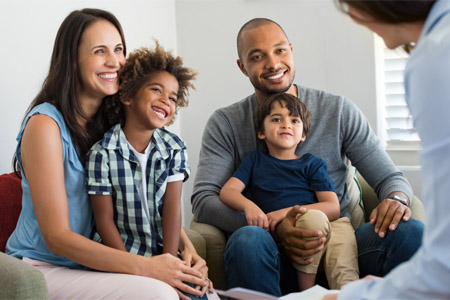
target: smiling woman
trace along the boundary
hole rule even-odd
[[[181,283],[194,275],[194,284],[207,284],[199,278],[204,274],[186,266],[176,257],[165,255],[149,258],[132,254],[107,247],[90,239],[93,229],[92,211],[86,192],[84,163],[88,149],[98,140],[111,125],[106,117],[104,98],[118,92],[117,72],[125,62],[126,47],[121,25],[111,13],[97,9],[83,9],[69,14],[61,25],[56,38],[48,75],[41,90],[30,106],[19,133],[16,154],[17,162],[16,171],[21,173],[23,190],[22,209],[16,228],[7,242],[6,252],[29,263],[43,273],[46,279],[50,298],[120,298],[151,299],[156,298],[179,299],[173,287],[183,290],[189,288]],[[95,272],[89,269],[97,270],[106,272]]]
[[[99,102],[95,99],[102,99],[106,96],[117,93],[118,89],[118,78],[117,73],[120,67],[125,64],[124,47],[119,33],[112,23],[105,20],[101,20],[96,22],[87,28],[82,36],[78,50],[78,62],[82,88],[80,92],[80,99],[84,99],[82,103],[92,103]],[[88,117],[92,117],[98,108],[98,105],[84,105],[83,110],[87,113]],[[97,38],[101,35],[102,39]]]

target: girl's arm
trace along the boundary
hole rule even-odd
[[[165,193],[164,198],[162,217],[163,231],[163,253],[169,253],[175,256],[177,256],[178,249],[180,240],[181,218],[181,201],[182,181],[168,182]]]
[[[160,255],[150,258],[133,254],[108,247],[71,231],[69,219],[69,211],[64,182],[63,153],[59,128],[53,119],[44,115],[35,115],[28,120],[21,142],[21,152],[23,171],[28,180],[36,217],[43,236],[50,251],[90,268],[102,271],[131,274],[149,277],[161,280],[182,291],[200,296],[201,292],[183,283],[189,282],[195,285],[203,285],[207,283],[202,279],[202,273],[186,265],[179,259],[170,255]]]
[[[207,280],[208,276],[208,269],[206,265],[206,261],[201,257],[197,253],[195,248],[190,240],[187,235],[183,227],[181,227],[181,233],[180,244],[181,256],[183,260],[188,266],[192,266],[195,269],[199,271],[203,274],[203,279],[207,281],[208,284],[203,286],[196,286],[195,288],[202,291],[204,294],[208,288],[213,289],[212,282]]]
[[[246,188],[243,182],[235,177],[231,177],[225,184],[222,188],[220,194],[220,200],[229,206],[237,210],[244,211],[245,213],[248,225],[253,225],[258,226],[267,230],[269,225],[267,217],[265,213],[253,202],[242,195],[242,191]]]
[[[90,195],[90,198],[96,225],[96,229],[100,236],[103,244],[116,249],[124,251],[127,251],[122,240],[118,230],[114,222],[113,217],[114,211],[113,206],[112,195]]]
[[[197,269],[201,271],[205,269],[206,273],[203,273],[207,275],[206,261],[198,255],[194,246],[187,235],[183,227],[181,227],[180,249],[182,258],[187,264],[187,265],[192,266]]]

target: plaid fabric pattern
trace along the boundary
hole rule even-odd
[[[147,194],[150,220],[147,219],[138,191],[143,175],[137,159],[129,147],[124,133],[119,123],[105,133],[104,137],[91,148],[86,168],[87,176],[87,188],[88,194],[101,195],[112,195],[114,210],[114,220],[127,250],[132,253],[147,256],[161,254],[163,241],[162,230],[162,207],[168,176],[184,173],[186,181],[191,171],[187,163],[187,155],[185,143],[177,136],[164,129],[155,130],[151,141],[149,157],[145,174],[147,182]]]

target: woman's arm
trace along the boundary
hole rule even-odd
[[[60,131],[58,126],[50,117],[42,115],[35,115],[28,120],[21,142],[21,152],[23,171],[28,180],[36,217],[43,236],[50,251],[93,269],[110,272],[124,273],[145,276],[161,280],[182,291],[197,295],[202,293],[182,282],[188,282],[198,285],[205,285],[201,272],[187,266],[179,259],[170,255],[161,255],[149,258],[132,254],[105,246],[71,231],[69,219],[69,211],[64,182],[63,154]]]
[[[182,181],[168,182],[165,193],[164,199],[162,216],[163,232],[163,253],[169,253],[177,257],[177,255],[180,239],[181,217],[181,201]]]
[[[244,211],[247,221],[248,225],[253,225],[258,226],[267,230],[269,225],[267,217],[265,213],[253,202],[242,195],[242,191],[244,190],[245,186],[243,182],[235,177],[231,177],[225,184],[222,188],[219,196],[221,201],[233,208],[237,210]]]
[[[96,228],[102,240],[103,244],[116,249],[124,251],[127,251],[121,238],[118,230],[114,222],[114,217],[113,219],[114,211],[113,204],[111,195],[90,195],[91,203],[95,220]]]

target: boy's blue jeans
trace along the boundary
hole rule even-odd
[[[277,245],[269,233],[263,229],[255,226],[245,226],[234,232],[230,237],[227,243],[224,255],[226,275],[228,279],[229,287],[243,287],[278,296],[293,292],[298,292],[296,271],[287,257],[280,252]],[[384,276],[397,265],[410,259],[420,246],[424,227],[423,223],[411,218],[408,222],[401,222],[395,231],[390,231],[382,240],[374,231],[374,226],[367,223],[360,226],[355,232],[358,246],[358,260],[361,278],[368,275]]]

